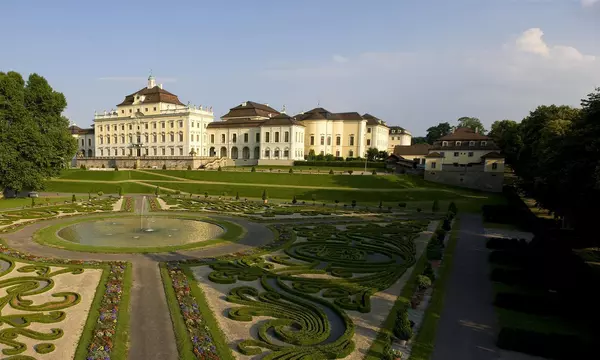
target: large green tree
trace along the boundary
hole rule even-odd
[[[35,74],[31,74],[26,83],[21,75],[15,72],[0,73],[0,189],[10,188],[18,191],[26,189],[42,189],[45,180],[52,176],[56,176],[65,165],[75,154],[77,146],[75,140],[68,131],[69,122],[62,114],[67,105],[65,97],[62,93],[54,91],[45,78]]]
[[[515,164],[517,161],[519,153],[523,144],[520,131],[519,123],[512,120],[501,120],[493,122],[489,135],[501,149],[506,158],[506,162],[511,165]]]
[[[436,126],[431,127],[427,129],[426,140],[427,138],[427,143],[431,144],[438,139],[443,136],[450,134],[452,131],[452,126],[447,122],[443,122],[445,123],[440,123]]]
[[[427,138],[425,137],[412,137],[412,141],[411,143],[412,145],[419,144],[424,144],[428,143]]]
[[[464,127],[469,128],[481,134],[485,134],[486,130],[481,122],[479,118],[473,117],[462,117],[458,119],[458,127]]]

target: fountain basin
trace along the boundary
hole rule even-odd
[[[143,228],[140,227],[140,217],[120,217],[122,218],[101,219],[75,223],[59,230],[56,234],[61,239],[76,244],[99,247],[122,248],[135,248],[181,246],[205,241],[217,238],[226,232],[222,226],[203,220],[161,217],[155,217],[144,221]]]

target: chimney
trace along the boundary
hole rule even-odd
[[[264,104],[268,107],[270,105],[267,103]]]
[[[475,128],[475,132],[477,135],[478,131],[478,128]]]
[[[162,89],[163,89],[163,84],[159,84],[159,88]]]

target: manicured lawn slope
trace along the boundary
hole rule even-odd
[[[0,210],[15,208],[20,208],[24,206],[28,207],[31,206],[31,198],[16,198],[14,199],[0,199]],[[47,197],[48,201],[52,204],[57,202],[62,203],[66,200],[70,201],[72,198],[64,197]],[[46,204],[45,197],[41,197],[39,198],[35,198],[35,205],[42,205]]]
[[[130,182],[114,183],[98,183],[88,182],[84,183],[72,182],[48,181],[45,184],[45,189],[41,191],[52,192],[75,193],[92,193],[92,195],[100,191],[104,192],[106,194],[118,194],[118,187],[122,187],[125,194],[130,193],[153,193],[154,189],[140,184]]]
[[[153,173],[166,175],[193,180],[221,182],[288,185],[295,185],[323,187],[366,188],[411,188],[424,186],[425,182],[419,177],[407,175],[388,175],[384,176],[374,175],[351,175],[303,174],[247,172],[209,171],[161,170],[154,170]]]
[[[59,179],[86,180],[111,181],[138,180],[142,180],[146,179],[153,180],[161,180],[166,178],[162,176],[128,170],[110,171],[100,171],[78,170],[64,170]]]
[[[317,202],[321,201],[330,202],[337,200],[348,203],[355,199],[359,204],[364,202],[377,203],[380,201],[389,202],[427,200],[432,200],[436,199],[441,200],[453,199],[462,197],[461,193],[457,193],[441,190],[412,190],[394,192],[380,191],[335,190],[327,189],[310,189],[279,187],[269,187],[234,185],[205,184],[163,182],[148,181],[148,184],[200,195],[206,192],[211,196],[222,196],[224,191],[227,196],[233,197],[238,193],[241,198],[261,198],[264,189],[266,189],[269,197],[275,199],[292,199],[295,194],[298,201],[312,201],[313,193]]]

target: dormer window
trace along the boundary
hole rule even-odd
[[[443,147],[448,146],[448,142],[447,141],[443,141],[442,144]]]
[[[475,146],[475,141],[470,141],[469,144],[469,146]]]
[[[481,141],[481,146],[486,146],[487,145],[487,141]]]
[[[461,141],[456,141],[456,146],[461,146]]]

